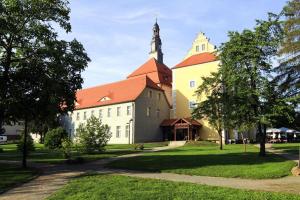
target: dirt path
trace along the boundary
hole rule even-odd
[[[166,173],[154,173],[107,169],[103,168],[104,165],[115,160],[131,157],[139,156],[144,153],[135,153],[112,158],[104,159],[80,165],[39,165],[44,172],[42,175],[31,181],[8,191],[0,196],[0,200],[40,200],[46,198],[66,184],[70,179],[85,173],[87,172],[110,173],[128,176],[166,180],[180,182],[186,182],[198,184],[204,184],[214,186],[230,187],[231,188],[256,190],[278,192],[283,192],[296,194],[300,195],[300,177],[291,177],[291,176],[278,179],[258,180],[254,180],[234,178],[211,177],[203,176],[194,176]],[[154,151],[169,149],[171,147],[160,147],[153,150]]]

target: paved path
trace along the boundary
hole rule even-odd
[[[166,173],[153,173],[124,170],[115,170],[103,168],[104,165],[110,162],[120,159],[131,157],[139,156],[144,153],[136,153],[132,154],[124,155],[117,157],[104,159],[80,165],[39,165],[44,172],[43,174],[35,179],[16,188],[10,190],[0,196],[0,200],[40,200],[46,198],[66,184],[70,179],[85,173],[88,172],[109,173],[135,177],[157,179],[181,182],[186,182],[198,184],[203,184],[215,186],[220,186],[241,189],[246,189],[266,191],[286,192],[300,195],[300,177],[291,177],[291,176],[278,179],[258,180],[254,180],[234,178],[211,177],[201,176],[194,176]],[[154,151],[170,149],[170,147],[160,147],[152,150]]]

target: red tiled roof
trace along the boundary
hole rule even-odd
[[[129,79],[135,77],[146,75],[155,83],[158,84],[164,83],[163,84],[171,85],[172,81],[172,72],[170,68],[163,64],[158,62],[155,58],[151,58],[145,63],[133,72],[127,77]]]
[[[203,52],[205,53],[202,53],[194,55],[191,56],[181,62],[171,69],[182,68],[180,67],[185,67],[198,64],[202,64],[204,63],[216,61],[217,59],[216,55],[212,53],[207,52]]]
[[[134,78],[103,85],[98,86],[84,89],[78,91],[76,95],[77,98],[76,107],[75,109],[80,109],[99,106],[107,105],[126,102],[133,101],[141,94],[145,87],[149,87],[154,89],[161,90],[151,79],[144,75],[145,76],[139,76]],[[108,97],[108,100],[102,101],[100,100],[105,97]]]

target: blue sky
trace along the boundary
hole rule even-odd
[[[255,19],[265,19],[268,11],[278,13],[287,2],[284,0],[151,0],[72,0],[70,5],[71,7],[71,16],[72,32],[67,35],[60,34],[62,38],[69,39],[75,38],[82,42],[91,60],[88,67],[83,74],[84,81],[83,88],[116,81],[123,79],[135,69],[148,60],[153,25],[157,16],[161,31],[162,47],[164,55],[164,62],[167,66],[172,67],[182,60],[190,47],[197,33],[201,31],[205,33],[211,40],[217,46],[227,41],[227,31],[240,31],[246,28],[252,28],[255,24]]]

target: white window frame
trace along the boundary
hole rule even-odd
[[[83,114],[84,114],[84,115],[83,119],[86,120],[87,118],[87,112],[85,110]]]
[[[201,46],[201,51],[205,51],[206,46],[207,45],[203,44]]]
[[[146,116],[149,117],[151,116],[151,107],[147,107],[146,112]]]
[[[117,107],[117,115],[118,117],[121,116],[121,107],[119,107],[121,106]]]
[[[121,136],[121,126],[116,126],[116,138],[120,138]]]
[[[190,80],[189,83],[189,87],[191,88],[195,88],[196,84],[196,81],[194,80]],[[192,84],[193,82],[193,86]]]
[[[91,116],[94,116],[94,110],[91,111]]]
[[[77,120],[79,121],[80,119],[80,114],[81,113],[77,112],[76,119]]]
[[[196,102],[194,100],[190,100],[189,103],[188,107],[189,105],[189,109],[194,109],[196,106]],[[190,105],[195,104],[192,106]]]
[[[107,116],[108,118],[111,117],[111,113],[112,109],[110,108],[108,108],[107,111]]]
[[[99,109],[99,119],[103,118],[103,113],[102,109]]]
[[[131,115],[131,106],[127,106],[127,112],[126,110],[127,116],[129,116]]]
[[[128,138],[129,136],[129,135],[130,129],[129,131],[130,127],[131,126],[127,125],[125,127],[125,137]]]

